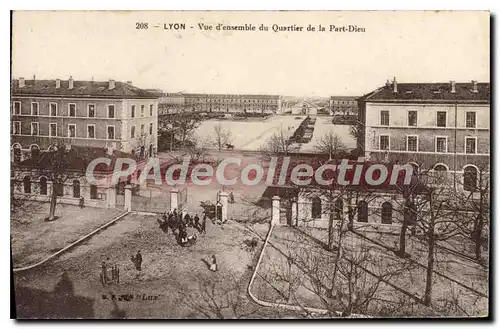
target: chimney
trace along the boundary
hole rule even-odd
[[[386,82],[386,87],[389,87],[390,85],[390,81],[388,78]]]
[[[61,80],[60,79],[56,79],[56,89],[59,89],[61,86]]]
[[[477,81],[476,80],[472,80],[472,91],[473,93],[477,93],[478,91],[477,85]]]
[[[132,85],[132,81],[127,81],[126,83],[130,85]]]
[[[109,90],[111,90],[115,89],[115,80],[109,80]]]
[[[19,80],[19,88],[21,88],[25,87],[25,81],[24,77],[20,77]]]
[[[397,81],[395,77],[394,76],[393,83],[393,92],[395,93],[399,92],[398,91]]]
[[[456,85],[455,81],[450,81],[451,89],[451,93],[456,93]]]
[[[74,82],[72,77],[71,75],[68,81],[68,89],[73,89],[74,86],[73,83]]]

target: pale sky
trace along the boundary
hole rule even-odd
[[[388,78],[396,77],[399,82],[466,82],[473,80],[488,82],[490,74],[490,18],[487,12],[263,12],[15,12],[13,17],[12,70],[13,78],[68,79],[71,74],[75,80],[103,80],[132,81],[137,87],[162,89],[168,92],[277,94],[299,96],[360,95],[382,86]],[[197,23],[233,25],[250,23],[257,27],[261,24],[269,25],[270,30],[266,32],[222,31],[199,31]],[[305,26],[323,24],[327,32],[271,32],[272,24]],[[330,24],[339,26],[352,24],[365,28],[365,33],[329,32]],[[163,23],[185,23],[186,31],[163,31]],[[148,30],[136,30],[136,22],[148,22]]]

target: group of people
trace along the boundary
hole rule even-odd
[[[191,240],[196,239],[196,236],[188,236],[187,231],[187,227],[191,227],[197,229],[199,233],[206,233],[206,216],[204,215],[201,220],[197,213],[192,216],[188,213],[184,214],[176,209],[170,212],[165,212],[162,216],[162,221],[159,220],[160,227],[166,234],[170,228],[180,244],[185,244]]]

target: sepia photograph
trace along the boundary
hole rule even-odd
[[[490,265],[491,167],[490,11],[46,11],[11,11],[10,145],[10,240],[12,293],[11,302],[15,319],[427,319],[490,318]]]

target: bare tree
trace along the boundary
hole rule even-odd
[[[184,296],[181,302],[200,315],[209,319],[239,319],[248,317],[256,312],[256,308],[249,304],[245,296],[245,286],[240,283],[232,274],[228,274],[226,278],[218,277],[206,277],[200,278],[197,289],[193,290],[191,286],[187,287],[179,287],[181,294]]]
[[[50,196],[50,208],[47,220],[50,221],[54,220],[58,197],[63,195],[64,183],[72,178],[80,177],[84,172],[85,168],[75,168],[74,163],[79,160],[75,153],[72,149],[68,150],[64,145],[57,145],[52,150],[42,153],[35,163],[35,168],[37,168],[39,177],[44,176],[52,183],[52,188]]]
[[[215,145],[218,149],[219,151],[223,149],[227,144],[230,144],[231,140],[231,132],[229,129],[225,129],[220,122],[214,126],[213,131],[213,140]]]
[[[315,145],[315,149],[320,153],[328,155],[330,160],[333,158],[337,158],[342,155],[347,151],[347,148],[340,137],[332,131],[329,131],[321,137],[317,142],[317,145]]]
[[[290,139],[292,134],[281,125],[280,128],[269,137],[260,150],[263,157],[268,160],[272,157],[277,155],[288,156],[292,143]]]
[[[201,117],[197,113],[191,112],[180,112],[178,113],[174,113],[164,116],[161,120],[161,125],[165,126],[168,132],[172,133],[171,139],[178,138],[182,147],[185,147],[186,141],[193,137],[193,133],[199,125],[201,121]]]
[[[272,243],[272,247],[280,252],[281,260],[274,256],[263,274],[264,282],[270,286],[272,290],[277,292],[276,297],[286,302],[296,304],[308,312],[304,301],[300,302],[302,293],[309,292],[305,295],[313,294],[321,304],[328,311],[327,316],[332,317],[359,315],[376,315],[382,307],[379,305],[393,304],[392,310],[397,309],[398,303],[393,293],[385,284],[393,278],[408,270],[408,264],[388,264],[383,257],[372,255],[367,244],[355,245],[344,239],[340,247],[341,251],[341,257],[324,249],[316,243],[309,236],[292,231],[289,235],[281,236]]]
[[[488,166],[479,166],[477,173],[477,177],[470,177],[478,183],[474,185],[469,182],[465,185],[473,185],[468,187],[461,183],[452,196],[456,201],[455,214],[456,222],[464,238],[470,241],[474,244],[474,257],[476,261],[481,261],[482,257],[482,249],[487,246],[490,216],[490,175]]]
[[[186,149],[187,151],[190,156],[191,160],[196,163],[202,161],[204,161],[208,151],[211,144],[211,142],[209,139],[205,139],[195,136],[191,139],[191,143]]]

